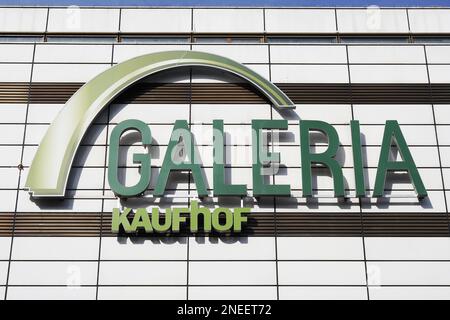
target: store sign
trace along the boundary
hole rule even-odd
[[[29,171],[26,186],[35,197],[60,197],[64,195],[74,156],[85,133],[96,116],[120,93],[138,80],[161,71],[185,66],[201,66],[228,71],[248,81],[267,97],[276,108],[283,109],[296,108],[291,100],[276,86],[247,67],[227,58],[207,53],[188,51],[171,51],[145,55],[121,63],[100,74],[77,91],[66,104],[49,128],[38,149]],[[266,182],[265,176],[274,174],[273,168],[280,164],[280,153],[268,151],[265,135],[269,129],[272,133],[289,129],[287,120],[254,119],[251,124],[252,150],[252,173],[253,191],[250,195],[245,184],[226,184],[225,177],[224,123],[222,119],[215,119],[213,123],[213,195],[218,197],[229,196],[251,196],[255,197],[274,196],[291,196],[290,184],[271,184]],[[304,198],[313,196],[312,179],[312,165],[320,164],[328,168],[332,174],[335,197],[346,197],[343,170],[336,158],[339,147],[339,138],[336,130],[332,125],[319,120],[299,120],[300,144],[298,152],[301,156],[302,186]],[[149,213],[144,209],[137,209],[131,222],[129,218],[130,209],[113,211],[113,230],[118,230],[119,226],[126,232],[133,232],[140,228],[148,232],[171,230],[177,231],[184,216],[179,212],[189,213],[194,216],[201,212],[206,229],[219,231],[240,230],[241,224],[245,219],[246,208],[227,209],[219,208],[210,213],[208,208],[199,208],[196,202],[187,208],[166,209],[164,226],[151,217],[157,215],[153,211]],[[188,122],[184,119],[176,120],[152,196],[164,197],[170,173],[181,170],[191,171],[199,198],[208,196],[200,159],[197,154]],[[407,172],[419,198],[427,197],[427,192],[397,120],[388,120],[385,125],[374,188],[373,197],[383,197],[387,173],[392,172]],[[147,191],[151,176],[151,160],[149,152],[133,154],[133,162],[140,164],[140,179],[134,186],[124,185],[119,178],[119,156],[120,140],[123,134],[130,130],[140,132],[142,145],[149,147],[152,143],[151,128],[139,119],[129,119],[118,124],[111,133],[109,153],[108,180],[112,190],[118,197],[136,197]],[[362,149],[359,121],[351,121],[348,126],[351,133],[356,193],[357,197],[368,197],[363,169]],[[321,132],[328,138],[328,145],[325,151],[319,153],[310,151],[310,132]],[[394,142],[402,161],[390,160],[391,146]],[[191,219],[191,231],[196,229],[196,219]]]
[[[191,201],[190,207],[183,207],[167,208],[163,214],[163,222],[161,222],[161,216],[159,208],[152,208],[150,213],[144,208],[135,209],[134,216],[130,218],[131,208],[126,208],[122,211],[117,208],[113,208],[112,227],[112,231],[118,233],[123,230],[126,233],[135,233],[141,230],[147,233],[165,233],[167,232],[176,233],[181,231],[182,225],[188,223],[190,232],[197,232],[200,230],[209,233],[213,231],[218,232],[241,232],[243,224],[247,222],[247,218],[246,214],[250,213],[250,208],[236,208],[232,209],[219,207],[211,210],[205,207],[200,207],[197,201]]]
[[[312,197],[312,164],[321,164],[325,166],[331,171],[334,184],[334,191],[335,197],[345,197],[345,189],[343,171],[336,157],[340,145],[338,135],[335,128],[326,122],[314,120],[300,120],[299,125],[301,144],[299,151],[301,158],[303,197]],[[199,198],[208,196],[205,181],[202,174],[201,161],[197,155],[187,120],[177,120],[174,125],[172,134],[156,184],[153,196],[158,197],[164,196],[170,172],[175,171],[191,171]],[[408,172],[419,197],[425,197],[427,193],[408,146],[397,121],[391,120],[386,122],[376,177],[373,197],[379,197],[383,196],[387,172],[392,171],[399,171]],[[141,166],[140,179],[138,183],[133,186],[126,186],[119,181],[119,145],[120,137],[127,131],[132,130],[140,132],[143,145],[150,145],[152,140],[150,127],[140,120],[126,120],[117,125],[111,133],[109,153],[108,176],[109,183],[113,191],[118,195],[124,197],[138,196],[146,191],[151,179],[151,158],[149,153],[137,153],[133,155],[133,161]],[[264,182],[264,176],[275,174],[272,170],[268,170],[264,167],[273,163],[280,164],[280,153],[271,153],[264,142],[263,129],[288,130],[288,120],[252,120],[252,154],[253,158],[252,169],[253,197],[270,196],[289,196],[291,192],[290,185],[270,184]],[[223,120],[213,120],[214,157],[213,172],[213,196],[248,196],[247,185],[226,184],[224,174],[225,169],[224,158],[224,139]],[[351,131],[355,181],[357,198],[367,196],[366,184],[363,172],[362,148],[360,138],[360,127],[358,121],[351,121],[350,126]],[[328,138],[328,145],[325,151],[320,153],[310,152],[310,134],[313,130],[321,132]],[[389,161],[389,153],[394,140],[403,159],[402,161]]]

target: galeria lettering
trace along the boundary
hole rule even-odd
[[[312,166],[318,164],[327,167],[332,175],[335,197],[345,197],[345,187],[342,167],[336,159],[336,155],[340,146],[339,137],[335,128],[326,122],[313,120],[301,120],[299,124],[300,142],[299,152],[301,157],[302,188],[304,197],[311,197],[313,193],[312,186]],[[196,153],[192,135],[187,120],[176,120],[154,190],[153,196],[158,197],[164,196],[170,172],[175,171],[191,171],[199,198],[208,196],[205,180],[202,171],[201,162]],[[387,172],[407,172],[419,198],[427,197],[427,192],[398,122],[394,120],[388,120],[385,124],[376,175],[373,197],[382,197],[384,193]],[[280,153],[274,152],[268,147],[266,136],[268,131],[275,132],[288,129],[288,120],[252,120],[252,197],[271,196],[290,196],[292,187],[288,184],[270,184],[266,182],[265,176],[274,174],[273,168],[280,164]],[[149,153],[133,153],[133,162],[141,166],[139,182],[132,186],[125,186],[118,177],[120,137],[127,131],[134,130],[140,132],[142,145],[152,145],[151,128],[139,120],[125,120],[117,125],[111,133],[109,153],[108,178],[111,188],[118,196],[131,197],[144,193],[149,186],[151,175],[151,158]],[[213,120],[213,151],[214,155],[213,170],[213,196],[248,196],[248,189],[246,184],[226,184],[224,158],[225,154],[224,141],[224,120]],[[350,121],[349,126],[352,139],[352,154],[354,166],[356,197],[368,197],[364,173],[360,126],[358,121]],[[318,153],[311,150],[311,132],[320,132],[326,137],[328,142],[325,151]],[[392,146],[396,148],[402,160],[393,160],[390,156]]]

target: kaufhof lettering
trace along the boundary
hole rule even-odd
[[[340,145],[338,133],[333,126],[323,121],[309,120],[301,120],[299,123],[301,167],[303,197],[313,197],[312,174],[312,167],[318,164],[329,169],[333,180],[335,198],[346,198],[343,170],[336,157]],[[394,120],[388,120],[385,124],[372,197],[383,197],[387,174],[391,172],[407,172],[419,199],[426,197],[427,192],[398,122]],[[153,193],[154,198],[164,196],[170,173],[174,171],[191,171],[193,178],[199,198],[208,196],[200,159],[195,151],[192,135],[187,120],[176,120]],[[288,120],[252,120],[252,197],[277,196],[290,196],[291,188],[289,184],[268,184],[264,176],[275,174],[280,162],[280,152],[270,152],[263,131],[288,130]],[[119,123],[111,133],[109,153],[108,180],[113,192],[120,197],[132,197],[142,195],[149,187],[151,175],[151,157],[149,153],[133,153],[133,162],[140,165],[140,179],[134,186],[127,186],[119,180],[119,157],[120,139],[125,132],[132,130],[140,132],[142,145],[149,146],[152,142],[151,128],[140,120],[129,119]],[[226,183],[225,172],[224,124],[222,120],[213,120],[213,193],[215,197],[234,196],[249,197],[247,185]],[[364,173],[360,126],[358,121],[351,121],[349,125],[352,139],[353,168],[355,179],[355,197],[369,197]],[[310,147],[311,143],[311,132],[321,132],[328,140],[325,152],[312,152]],[[393,160],[390,155],[393,144],[396,148],[402,160]]]
[[[221,233],[230,231],[237,232],[241,232],[243,224],[247,222],[247,218],[246,214],[250,213],[250,208],[234,208],[234,209],[219,207],[212,210],[206,207],[200,207],[197,201],[191,201],[190,207],[178,207],[166,208],[164,213],[161,216],[159,208],[153,207],[149,213],[146,208],[139,208],[135,210],[128,208],[121,210],[117,208],[113,208],[112,221],[112,232],[117,233],[137,233],[141,232],[148,233],[179,233],[183,225],[188,224],[190,232],[195,232],[202,231],[208,233],[213,231]]]

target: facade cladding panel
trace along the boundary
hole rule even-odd
[[[165,9],[139,8],[83,9],[71,8],[0,8],[0,251],[0,297],[7,299],[425,299],[450,299],[450,239],[448,214],[450,177],[450,86],[450,36],[450,9]],[[248,83],[225,72],[197,67],[181,68],[147,77],[128,89],[102,111],[89,128],[74,159],[64,199],[34,199],[24,187],[33,157],[46,131],[71,95],[90,79],[114,65],[139,55],[170,50],[191,50],[219,54],[238,61],[274,83],[296,103],[296,109],[288,112],[276,109]],[[153,207],[155,201],[151,196],[167,148],[174,121],[179,119],[187,120],[195,136],[208,186],[209,206],[250,206],[249,227],[237,236],[204,237],[185,232],[167,237],[128,237],[111,233],[111,213],[114,207]],[[229,183],[245,183],[252,195],[251,123],[253,119],[288,119],[288,132],[272,147],[281,154],[282,169],[270,178],[272,183],[292,185],[292,197],[216,199],[212,195],[212,120],[223,119],[226,135],[226,170]],[[356,198],[349,121],[360,120],[365,172],[369,190],[373,191],[385,120],[398,120],[429,195],[419,201],[408,178],[393,177],[384,198]],[[138,119],[150,125],[154,142],[150,149],[153,174],[147,198],[116,199],[107,180],[109,137],[116,124],[126,119]],[[302,197],[299,120],[323,120],[335,126],[341,142],[337,158],[343,167],[348,198],[344,201],[334,198],[332,176],[319,170],[313,184],[315,195],[312,199]],[[172,174],[166,197],[156,201],[156,207],[185,206],[197,198],[196,184],[187,173]],[[121,153],[122,175],[130,186],[140,180],[139,166],[133,163],[132,154],[146,150],[133,140]],[[316,150],[324,150],[327,140],[318,138]],[[434,40],[426,43],[411,40],[416,36]],[[334,37],[337,41],[319,42],[325,37]],[[405,43],[392,43],[405,36]],[[346,37],[359,40],[344,43]]]

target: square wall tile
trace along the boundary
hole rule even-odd
[[[2,104],[1,108],[0,109],[0,123],[5,123],[3,124],[10,123],[10,124],[17,123],[25,123],[26,114],[27,110],[27,105],[25,104]]]
[[[95,237],[16,237],[14,240],[12,255],[12,260],[98,260],[99,244],[99,238]]]
[[[331,9],[281,9],[265,9],[266,32],[273,33],[332,33],[336,32],[336,28],[335,11]]]
[[[363,262],[278,262],[278,277],[280,285],[354,285],[365,285],[366,282],[364,264]]]
[[[216,33],[220,32],[231,33],[241,33],[264,32],[264,26],[263,9],[194,9],[193,14],[193,31],[199,33]]]
[[[18,62],[31,63],[33,59],[33,44],[0,44],[0,62]],[[3,9],[0,9],[0,13],[1,11]]]
[[[11,237],[0,237],[0,260],[8,260],[10,255],[11,243]]]
[[[369,237],[365,239],[366,254],[367,260],[450,260],[450,238],[425,238],[421,237],[413,238],[383,238]]]
[[[111,63],[112,49],[112,45],[100,45],[94,44],[90,45],[80,44],[75,45],[59,44],[50,44],[39,44],[36,46],[35,59],[34,61],[40,63],[104,63],[109,64]],[[88,56],[85,52],[89,52]]]
[[[259,286],[255,287],[233,286],[219,287],[211,286],[205,287],[199,286],[189,287],[189,300],[277,300],[277,288],[274,286]]]
[[[369,285],[375,286],[380,285],[388,285],[392,286],[399,285],[418,285],[422,286],[445,285],[450,286],[450,262],[387,262],[377,261],[375,262],[367,262],[367,268]]]
[[[408,11],[409,15],[410,27],[412,33],[446,33],[450,32],[450,9],[409,9]]]
[[[357,45],[353,46],[348,46],[349,63],[397,63],[402,64],[413,63],[415,64],[420,63],[425,64],[425,53],[422,46],[381,46],[378,45],[364,46]]]
[[[278,251],[278,259],[281,260],[363,260],[364,258],[362,242],[362,238],[356,237],[350,237],[346,238],[340,237],[278,237],[277,241]]]
[[[189,259],[192,260],[275,260],[275,238],[271,237],[249,237],[245,239],[235,239],[235,242],[229,241],[224,241],[219,238],[198,237],[200,238],[190,238],[189,245]]]
[[[117,286],[119,287],[109,286],[105,287],[101,285],[98,289],[98,299],[101,300],[185,300],[187,295],[186,291],[187,291],[186,287],[182,286],[176,286],[166,287],[162,286],[140,287],[135,287]]]
[[[119,30],[119,9],[101,9],[97,8],[93,9],[74,7],[68,7],[66,8],[51,8],[49,12],[48,29],[49,32],[80,32],[117,33]]]
[[[272,65],[271,68],[272,75],[271,80],[275,83],[349,83],[348,72],[348,67],[345,65]]]
[[[430,80],[431,83],[449,83],[450,81],[450,77],[448,74],[450,71],[450,65],[428,65]]]
[[[14,8],[0,8],[0,30],[3,32],[44,32],[46,27],[47,15],[47,8]]]
[[[275,262],[236,262],[224,261],[222,262],[189,262],[189,284],[194,285],[238,285],[276,285],[276,270]]]
[[[110,64],[35,64],[33,72],[33,82],[79,82],[83,83],[87,82],[102,72],[110,68]]]
[[[425,65],[350,65],[350,74],[352,83],[424,83],[428,83],[428,77],[427,70]]]
[[[369,288],[370,299],[373,300],[450,300],[450,287],[415,287],[409,286],[407,287],[373,287]]]
[[[406,10],[402,9],[381,9],[377,7],[369,7],[366,9],[337,9],[337,23],[339,32],[344,33],[408,33],[408,20]]]
[[[172,262],[168,261],[162,262],[137,262],[130,261],[124,262],[110,262],[102,261],[100,264],[100,272],[99,285],[124,285],[122,286],[133,285],[186,285],[187,279],[187,267],[186,262]]]
[[[122,32],[145,33],[145,32],[164,33],[175,33],[179,32],[186,33],[191,32],[191,9],[172,9],[168,8],[160,9],[144,9],[141,8],[137,9],[122,9],[121,14],[121,23],[120,27]]]
[[[31,64],[0,64],[0,82],[29,82],[31,74]]]
[[[310,286],[306,287],[288,286],[290,287],[280,286],[279,289],[279,296],[280,300],[367,300],[367,288],[362,286],[346,287],[314,287]]]
[[[7,278],[8,272],[8,268],[9,262],[7,261],[0,261],[0,284],[1,286],[6,285]]]
[[[42,287],[36,286],[38,287],[9,287],[7,299],[10,300],[96,300],[96,287],[47,287],[49,286]]]
[[[102,260],[185,260],[187,257],[187,239],[183,237],[181,238],[154,239],[150,238],[139,241],[123,237],[104,237],[102,240],[101,256]]]
[[[429,64],[438,63],[450,63],[450,46],[437,46],[432,45],[434,46],[426,46],[427,60]]]
[[[198,44],[192,46],[192,50],[195,51],[207,52],[210,53],[224,56],[231,59],[235,60],[241,63],[269,63],[268,53],[268,49],[266,45],[261,45],[257,44],[253,45],[246,45],[242,44],[236,45],[229,44],[223,45],[202,45]]]
[[[29,285],[64,285],[72,287],[78,287],[81,285],[96,285],[98,262],[77,262],[73,261],[61,262],[23,262],[15,261],[11,263],[9,285],[20,285],[24,286]]]
[[[286,46],[276,45],[270,46],[271,54],[271,64],[282,63],[320,63],[324,64],[333,63],[337,64],[340,63],[347,63],[347,55],[345,46],[307,46]]]
[[[129,44],[119,43],[114,45],[114,56],[113,60],[115,64],[141,55],[164,51],[183,50],[190,50],[190,44],[162,44],[164,45],[157,44],[153,45],[139,44]],[[150,77],[149,80],[152,80],[156,82],[155,79],[158,79],[158,74],[157,74]],[[174,76],[171,80],[171,82],[178,82]],[[189,73],[184,74],[189,81]],[[179,74],[179,70],[174,70],[175,72]],[[163,72],[166,74],[171,72]],[[165,82],[164,80],[159,82]]]

